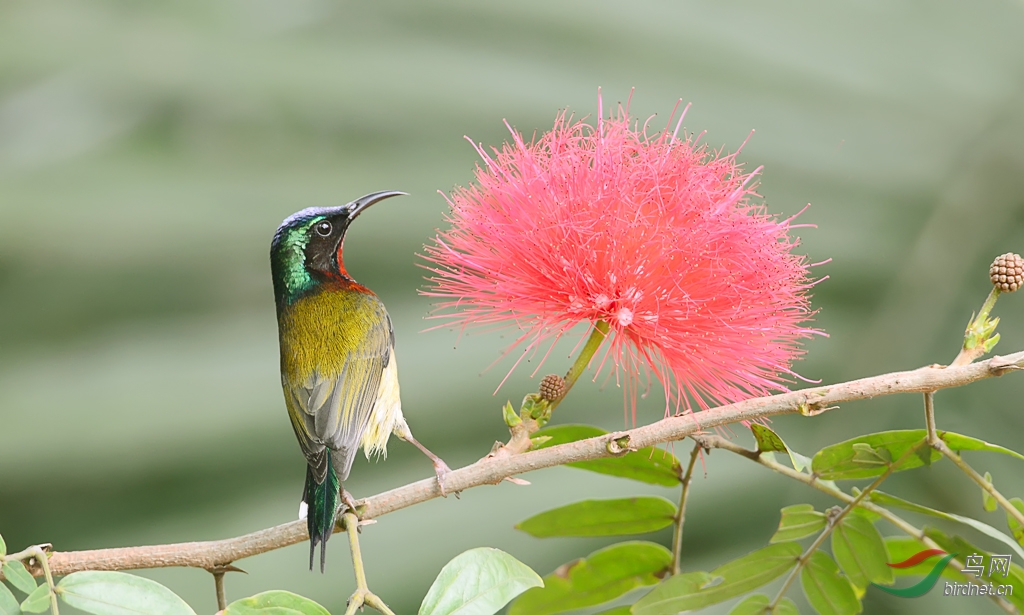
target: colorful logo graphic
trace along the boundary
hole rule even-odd
[[[914,598],[922,596],[932,590],[949,561],[957,556],[938,549],[929,549],[920,552],[901,562],[888,564],[892,568],[904,569],[915,566],[935,556],[942,555],[942,559],[937,562],[928,575],[916,584],[905,588],[892,588],[871,583],[876,587],[888,593],[905,598]]]

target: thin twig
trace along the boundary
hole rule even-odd
[[[224,578],[225,572],[223,571],[212,572],[215,583],[215,589],[218,608],[218,612],[227,608],[226,593],[225,594]]]
[[[1024,514],[1018,509],[988,481],[968,464],[941,439],[932,446],[959,467],[966,475],[994,498],[1006,512],[1010,515],[1022,526],[1024,526]]]
[[[538,469],[621,454],[622,448],[637,449],[683,439],[699,432],[732,423],[755,420],[788,413],[812,412],[850,401],[898,393],[919,393],[961,386],[1024,368],[1024,351],[958,367],[932,366],[767,397],[750,399],[691,415],[673,416],[639,428],[505,457],[485,459],[451,472],[446,478],[446,488],[450,493],[485,485],[496,485],[505,478]],[[54,552],[48,560],[54,575],[60,576],[79,570],[123,570],[177,566],[215,568],[248,557],[308,540],[305,521],[294,521],[234,538],[222,540],[71,552]],[[361,518],[374,518],[441,496],[436,479],[431,477],[358,501]],[[33,574],[43,574],[41,569],[33,567]]]
[[[779,474],[807,485],[848,504],[854,501],[854,497],[834,487],[829,483],[824,483],[815,476],[803,473],[779,463],[771,459],[718,436],[705,436],[703,440],[706,447],[722,449],[749,459]],[[880,516],[904,533],[920,542],[930,549],[944,550],[922,530],[906,521],[888,509],[863,500],[859,505],[863,508]],[[998,596],[990,595],[991,599],[1008,615],[1020,615],[1016,607]],[[962,569],[965,563],[953,557],[947,565],[955,569]]]
[[[694,467],[698,456],[703,447],[702,443],[698,440],[691,453],[687,468],[682,478],[682,488],[678,511],[675,520],[675,526],[673,539],[672,566],[672,574],[676,575],[680,573],[680,566],[683,532],[683,528],[685,520],[685,514]]]
[[[927,441],[930,446],[934,446],[940,439],[937,434],[936,427],[936,423],[934,409],[934,391],[924,392],[924,401],[927,436]]]
[[[765,612],[774,611],[800,572],[807,564],[814,553],[824,542],[833,531],[854,508],[862,503],[867,496],[878,488],[891,474],[922,446],[927,443],[923,440],[920,444],[909,449],[894,463],[889,463],[884,472],[877,477],[869,486],[862,491],[851,501],[835,517],[830,517],[825,528],[803,554],[798,558],[797,563],[788,576],[770,604],[765,608]]]

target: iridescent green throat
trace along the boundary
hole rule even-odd
[[[322,216],[315,216],[296,225],[282,228],[274,239],[271,252],[271,259],[275,298],[279,307],[291,304],[317,286],[318,282],[306,268],[306,251],[309,241],[309,233],[312,226],[326,218]]]

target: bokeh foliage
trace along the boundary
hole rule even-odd
[[[842,4],[723,2],[391,2],[339,4],[312,0],[280,0],[154,3],[14,0],[0,4],[0,529],[11,548],[51,541],[60,550],[225,537],[294,518],[304,469],[281,403],[267,253],[271,233],[283,217],[304,206],[338,204],[375,189],[411,192],[361,217],[345,247],[350,271],[382,296],[395,321],[406,413],[419,438],[454,465],[476,460],[504,433],[499,406],[537,387],[522,368],[491,398],[509,362],[482,372],[510,339],[496,334],[461,336],[446,330],[423,332],[429,303],[415,294],[422,277],[414,254],[443,221],[444,200],[434,191],[469,181],[477,157],[461,135],[495,146],[505,138],[502,117],[526,134],[549,128],[559,107],[593,115],[599,85],[607,102],[633,97],[633,115],[666,117],[677,97],[695,103],[684,126],[714,146],[734,150],[756,129],[740,160],[766,167],[760,189],[770,210],[792,216],[808,202],[802,248],[829,278],[815,289],[818,322],[832,337],[812,342],[798,371],[808,378],[832,381],[952,359],[969,316],[985,296],[990,258],[1024,246],[1024,52],[1019,41],[1024,12],[1020,2],[863,2]],[[363,537],[371,585],[399,612],[413,611],[442,564],[470,546],[505,549],[541,573],[610,544],[601,538],[532,539],[511,526],[543,509],[592,496],[666,496],[665,489],[563,468],[529,475],[530,488],[506,484],[389,515]],[[756,547],[776,528],[779,507],[794,502],[832,503],[729,458],[710,456],[707,481],[698,475],[688,515],[684,569],[706,570]],[[306,572],[302,545],[240,563],[250,574],[228,578],[229,600],[273,588],[290,589],[339,611],[352,586],[344,541],[334,540],[326,578]],[[1018,449],[1024,434],[1019,377],[940,394],[940,426]],[[857,403],[812,420],[787,416],[772,426],[804,452],[862,433],[921,426],[917,397]],[[395,441],[387,463],[358,463],[347,488],[361,496],[430,475],[418,453]],[[580,385],[555,420],[623,427],[622,399],[612,382]],[[938,465],[903,488],[948,510],[979,515],[975,488]],[[213,607],[212,580],[201,570],[148,572],[202,611]],[[868,594],[864,608],[871,613],[962,613],[960,603],[932,596],[906,602]],[[1014,294],[1000,301],[1002,352],[1024,348],[1024,305]],[[1024,493],[1014,460],[985,459],[985,467],[1008,493]],[[641,403],[640,422],[660,417],[664,401],[653,395]],[[562,372],[569,362],[556,351],[545,371]]]

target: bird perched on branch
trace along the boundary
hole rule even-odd
[[[385,454],[390,433],[415,445],[432,460],[443,496],[446,464],[413,438],[401,409],[392,323],[381,300],[371,291],[353,280],[343,265],[343,242],[350,223],[365,209],[381,200],[406,193],[386,191],[372,193],[339,207],[303,209],[289,217],[278,228],[271,245],[271,263],[279,329],[282,385],[289,416],[308,466],[300,513],[305,513],[310,541],[310,566],[312,570],[316,544],[321,543],[320,568],[324,570],[326,542],[332,533],[340,503],[352,507],[352,499],[341,487],[350,472],[356,453],[361,446],[368,458],[372,453]]]

